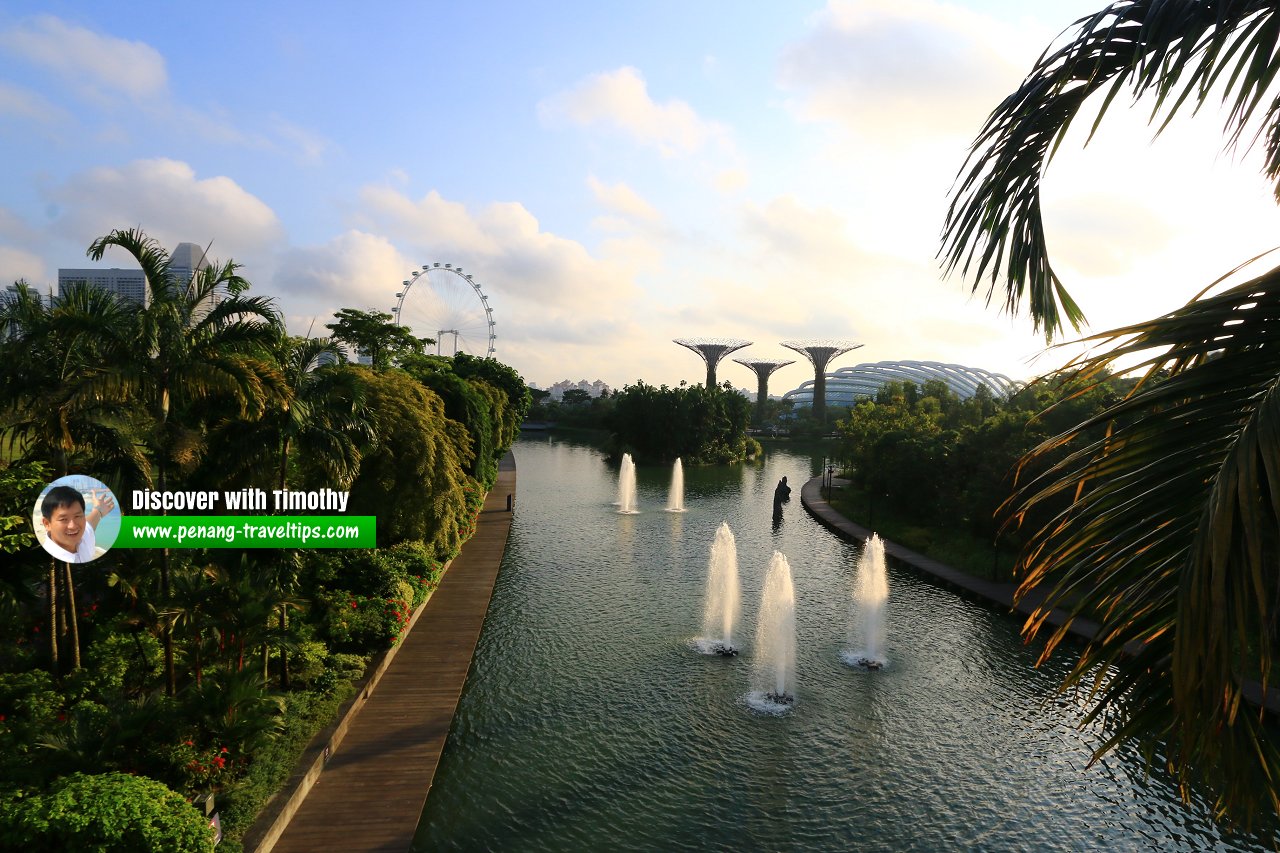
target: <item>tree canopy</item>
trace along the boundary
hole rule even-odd
[[[373,367],[379,370],[385,369],[406,355],[421,353],[427,344],[434,343],[432,339],[415,337],[408,328],[394,323],[392,314],[375,311],[363,311],[352,308],[344,308],[335,313],[335,321],[326,325],[334,339],[348,344],[355,348],[358,354],[369,358]]]

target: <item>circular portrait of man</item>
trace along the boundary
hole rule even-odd
[[[56,559],[72,563],[87,563],[103,555],[115,541],[120,529],[121,513],[111,490],[99,480],[83,475],[68,475],[51,483],[39,494],[33,514],[33,523],[41,546]]]

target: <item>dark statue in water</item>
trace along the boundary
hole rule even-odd
[[[774,491],[773,508],[773,518],[775,526],[781,521],[783,504],[789,501],[791,492],[791,488],[787,483],[787,477],[783,476]]]

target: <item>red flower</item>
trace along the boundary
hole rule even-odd
[[[357,601],[353,600],[350,603],[352,609],[358,609]]]

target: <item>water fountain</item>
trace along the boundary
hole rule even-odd
[[[888,663],[883,651],[885,630],[884,619],[884,608],[888,595],[888,586],[883,543],[879,536],[873,533],[866,542],[858,561],[852,599],[852,615],[850,633],[850,649],[841,654],[846,663],[868,670],[879,670]]]
[[[618,513],[633,514],[638,513],[635,465],[629,453],[624,453],[621,462],[619,477],[619,488],[617,504],[619,506]]]
[[[666,509],[669,512],[684,512],[684,479],[681,459],[677,458],[674,463],[672,473],[668,502]]]
[[[738,650],[733,644],[733,631],[740,613],[740,593],[735,539],[727,522],[723,522],[717,530],[711,549],[708,564],[706,599],[704,606],[701,636],[694,641],[695,647],[704,654],[716,654],[727,657],[738,655]]]
[[[795,701],[796,632],[795,627],[795,597],[789,564],[784,554],[774,551],[764,582],[755,646],[754,682],[757,689],[748,696],[748,703],[755,709],[775,714],[785,712]]]

